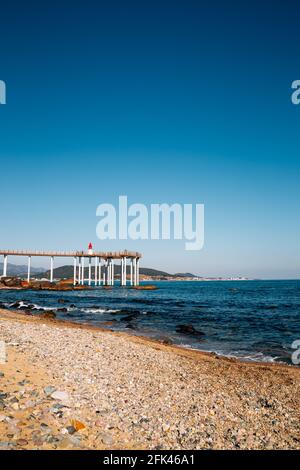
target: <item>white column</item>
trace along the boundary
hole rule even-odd
[[[134,269],[134,286],[138,285],[137,284],[137,260],[138,259],[134,258],[134,265],[133,263]]]
[[[76,284],[76,267],[77,261],[75,256],[74,259],[74,274],[73,278],[74,276],[73,282],[74,287]]]
[[[53,263],[54,259],[53,256],[51,256],[50,261],[50,281],[52,284],[53,280]]]
[[[94,282],[95,286],[97,286],[98,272],[98,259],[99,258],[95,257],[95,261],[94,274]]]
[[[91,283],[91,257],[89,257],[89,271],[88,269],[89,275],[88,284],[90,287]]]
[[[113,287],[114,285],[114,261],[112,258],[111,263],[111,283]]]
[[[111,273],[112,269],[111,261],[109,258],[108,265],[109,281],[109,285],[111,285],[111,279],[112,275],[111,277],[112,271]]]
[[[127,280],[127,259],[128,258],[124,257],[124,286],[126,286]]]
[[[31,260],[31,256],[28,256],[28,272],[27,281],[29,284],[30,280],[30,276]]]
[[[123,261],[123,257],[121,258],[120,271],[120,284],[122,287],[124,283],[123,278],[124,274]]]
[[[79,257],[78,262],[78,285],[80,285],[81,281],[81,257]]]
[[[7,275],[7,255],[4,255],[3,271],[3,277],[6,277]]]
[[[130,262],[130,284],[132,287],[133,283],[133,260],[131,257]]]
[[[137,285],[139,285],[139,268],[140,260],[138,257],[137,262]]]
[[[101,284],[101,258],[99,258],[99,278],[98,283],[99,281],[99,287]]]
[[[82,264],[81,262],[82,266],[82,270],[81,281],[82,286],[84,283],[84,257],[82,257]]]

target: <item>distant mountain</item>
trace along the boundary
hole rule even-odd
[[[58,279],[67,278],[73,278],[74,267],[71,265],[66,265],[54,269],[53,274],[54,278]],[[165,272],[149,268],[140,268],[140,275],[150,276],[165,277],[172,277],[172,275]],[[37,272],[36,277],[41,278],[43,277],[48,278],[50,277],[50,272],[48,269],[47,271],[38,273]],[[115,265],[115,275],[120,275],[120,265]],[[85,277],[88,277],[88,268],[89,267],[85,266]],[[94,266],[92,266],[92,275],[94,278]],[[127,264],[127,272],[129,275],[130,268]]]
[[[16,265],[8,263],[7,268],[7,275],[10,276],[27,276],[28,266],[26,265]],[[34,274],[40,273],[44,269],[39,267],[40,268],[31,267],[31,273]],[[2,276],[3,272],[3,263],[0,263],[0,276]]]
[[[197,278],[199,277],[191,273],[176,273],[175,272],[174,277],[189,278]]]
[[[172,274],[162,271],[151,268],[146,268],[140,267],[140,275],[158,278],[178,278],[176,277],[185,278],[192,278],[198,276],[188,273],[180,273]],[[53,270],[53,275],[55,279],[64,279],[73,277],[73,269],[74,269],[72,265],[64,265]],[[28,268],[27,265],[15,265],[9,263],[7,267],[7,276],[13,276],[26,277]],[[39,268],[31,267],[31,273],[34,277],[39,278],[50,278],[50,270],[44,270],[44,268]],[[115,265],[115,275],[120,275],[120,265]],[[3,263],[0,263],[0,277],[3,272]],[[85,266],[85,277],[88,278],[88,268],[89,267]],[[130,274],[130,268],[127,264],[127,273]],[[92,275],[94,278],[94,266],[92,266]]]

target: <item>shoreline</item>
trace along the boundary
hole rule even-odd
[[[245,362],[205,352],[167,345],[155,340],[68,321],[42,318],[13,311],[0,309],[0,335],[7,345],[7,364],[0,364],[0,390],[3,395],[0,399],[0,448],[47,449],[262,449],[300,449],[300,368],[278,363]],[[58,395],[47,394],[45,390],[59,391]]]
[[[166,343],[163,339],[155,338],[144,335],[135,335],[127,331],[118,331],[108,328],[104,328],[100,326],[82,322],[77,322],[56,318],[48,318],[42,314],[32,314],[21,311],[0,307],[0,320],[6,317],[11,320],[15,319],[16,321],[37,322],[69,328],[76,328],[93,331],[97,331],[127,338],[130,341],[140,343],[154,347],[154,348],[160,346],[167,350],[169,349],[176,354],[189,357],[193,357],[196,361],[208,356],[216,359],[248,365],[277,366],[300,369],[296,365],[279,362],[247,360],[239,357],[228,356],[211,351],[207,351],[186,346],[182,346],[174,343]],[[48,313],[46,309],[44,313]]]
[[[149,337],[145,335],[136,335],[123,331],[117,331],[112,329],[86,323],[54,318],[50,318],[37,314],[31,314],[20,311],[1,307],[0,310],[0,320],[6,318],[13,321],[38,322],[53,325],[64,328],[72,328],[93,331],[99,331],[103,333],[111,334],[117,336],[124,337],[130,341],[147,345],[154,348],[169,350],[175,354],[182,356],[191,357],[196,360],[200,360],[204,358],[210,357],[214,359],[222,360],[249,366],[266,366],[299,369],[300,374],[300,367],[282,362],[260,361],[250,360],[234,357],[235,356],[229,357],[225,355],[219,354],[213,351],[207,351],[190,347],[178,345],[174,343],[165,343],[163,339]]]
[[[124,336],[129,339],[135,339],[139,340],[145,344],[149,343],[149,345],[160,345],[167,348],[171,348],[174,352],[182,355],[181,352],[184,351],[192,353],[193,357],[196,359],[198,353],[200,356],[211,356],[214,358],[222,359],[227,361],[231,361],[249,365],[267,365],[289,367],[296,368],[300,368],[295,365],[286,363],[282,361],[248,360],[242,357],[228,356],[224,354],[219,354],[214,351],[208,351],[187,346],[178,345],[178,344],[170,342],[165,342],[163,333],[161,339],[149,336],[130,333],[129,331],[117,331],[109,328],[105,328],[87,323],[55,318],[47,318],[44,314],[47,314],[47,310],[42,314],[32,314],[22,311],[0,307],[0,315],[7,313],[12,320],[14,315],[21,319],[24,318],[28,321],[41,321],[64,325],[65,327],[76,328],[80,328],[114,334],[120,336]],[[111,322],[102,322],[108,324]]]

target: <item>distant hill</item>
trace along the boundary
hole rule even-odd
[[[185,277],[190,278],[197,277],[199,277],[191,273],[176,273],[175,272],[174,277],[183,277],[183,278]]]
[[[152,268],[146,268],[140,267],[140,275],[158,278],[178,278],[176,277],[185,278],[189,278],[196,277],[195,275],[188,273],[181,273],[171,274],[164,271],[157,270]],[[64,279],[73,277],[73,265],[64,265],[53,270],[53,275],[55,279]],[[16,265],[8,263],[7,270],[7,276],[13,276],[26,277],[28,268],[27,265]],[[45,278],[50,279],[50,270],[45,270],[42,268],[31,267],[31,274],[35,277],[40,279]],[[115,265],[115,274],[116,276],[120,275],[120,265]],[[85,277],[88,277],[88,267],[89,266],[85,265]],[[3,272],[3,263],[0,263],[0,277]],[[130,267],[131,266],[127,265],[127,273],[130,274]],[[94,266],[92,266],[92,275],[94,278]]]
[[[197,277],[193,274],[186,273],[180,274],[170,274],[164,271],[159,271],[158,269],[148,268],[140,268],[140,276],[149,276],[153,277],[162,278],[190,277]],[[74,269],[72,265],[59,266],[61,267],[53,269],[53,275],[55,279],[68,279],[73,277]],[[42,277],[49,278],[50,276],[50,270],[42,272],[34,275],[38,278],[44,278]],[[117,263],[115,266],[115,275],[118,276],[120,275],[121,267]],[[87,278],[88,276],[88,268],[89,267],[85,266],[84,273],[84,277]],[[94,277],[94,267],[92,264],[92,277]],[[127,274],[131,273],[130,272],[130,268],[131,267],[127,266]]]
[[[16,265],[8,263],[7,268],[7,275],[10,276],[23,276],[27,275],[28,267],[27,265]],[[35,274],[39,273],[44,270],[42,269],[44,268],[37,267],[39,268],[31,267],[31,273]],[[3,272],[3,263],[0,263],[0,276],[2,276]]]
[[[54,278],[58,279],[67,278],[73,278],[73,273],[74,267],[71,265],[64,265],[53,270],[53,274]],[[166,272],[153,269],[149,268],[140,268],[140,275],[150,276],[165,277],[172,277],[172,275]],[[44,278],[49,278],[50,274],[50,270],[46,270],[48,271],[36,273],[36,277],[41,278],[46,277]],[[120,265],[115,265],[115,275],[120,275]],[[89,276],[88,275],[88,268],[89,267],[85,266],[85,277]],[[94,267],[92,264],[92,276],[94,276]],[[130,268],[127,264],[127,273],[130,273]]]

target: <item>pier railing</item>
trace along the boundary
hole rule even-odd
[[[132,251],[126,251],[128,250],[114,252],[110,251],[106,252],[99,252],[95,251],[91,252],[83,251],[60,251],[62,252],[54,251],[49,251],[27,250],[0,250],[0,255],[23,256],[60,257],[79,257],[106,258],[110,258],[119,259],[124,257],[133,258],[141,258],[142,254],[138,252]]]

